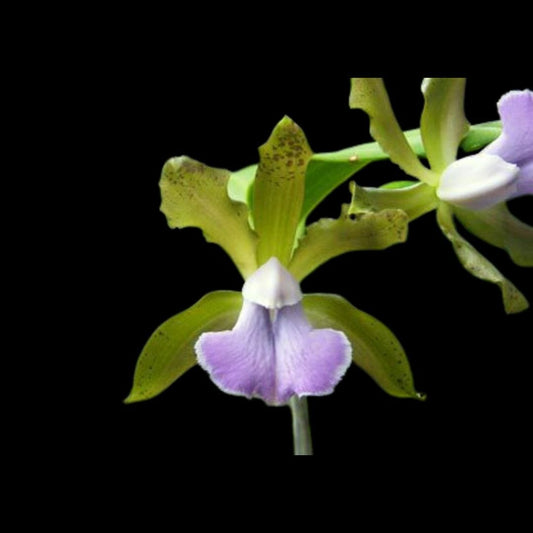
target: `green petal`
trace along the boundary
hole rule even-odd
[[[437,175],[423,165],[410,146],[395,117],[382,78],[353,78],[349,102],[351,108],[363,109],[370,117],[370,132],[372,136],[389,156],[391,160],[409,175],[434,186],[438,180]]]
[[[477,278],[497,284],[501,290],[505,310],[508,314],[520,312],[528,308],[529,304],[521,292],[494,267],[494,265],[478,252],[473,246],[460,236],[455,227],[453,219],[453,210],[448,204],[442,203],[437,210],[437,220],[445,236],[450,240],[459,259],[465,269]]]
[[[255,256],[257,238],[248,225],[248,210],[245,204],[232,201],[228,196],[227,185],[230,174],[227,170],[211,168],[187,157],[179,157],[168,160],[164,166],[160,183],[162,199],[161,210],[166,216],[170,228],[198,227],[202,230],[207,241],[220,245],[228,254],[244,277],[255,271],[257,267]]]
[[[150,399],[161,393],[189,369],[196,364],[196,356],[194,350],[194,346],[199,336],[205,331],[219,331],[233,328],[242,306],[242,293],[230,291],[216,291],[206,295],[190,308],[176,315],[165,322],[153,333],[144,347],[136,365],[133,387],[125,402],[130,403]]]
[[[350,185],[352,193],[352,198],[351,211],[355,213],[371,211],[376,212],[386,209],[400,209],[406,212],[409,222],[436,208],[438,204],[438,200],[435,193],[435,188],[420,182],[402,187],[393,187],[385,186],[381,188],[361,187],[352,182]]]
[[[422,87],[425,103],[421,119],[421,132],[428,160],[432,169],[439,174],[456,159],[458,147],[469,129],[469,125],[464,114],[464,95],[466,78],[425,78]]]
[[[276,127],[268,140],[259,150],[260,160],[254,184],[253,217],[255,230],[259,236],[257,255],[258,266],[262,264],[275,255],[283,265],[287,265],[291,257],[300,220],[304,195],[306,169],[312,153],[302,130],[286,116]]]
[[[328,294],[310,294],[303,297],[303,305],[308,318],[313,326],[317,328],[330,328],[344,332],[352,345],[354,362],[360,367],[387,393],[396,397],[423,399],[423,395],[416,392],[410,366],[406,355],[399,341],[385,325],[373,317],[357,309],[346,300],[340,296]]]
[[[302,238],[290,264],[289,269],[296,279],[300,281],[322,264],[331,259],[347,252],[365,250],[381,250],[398,243],[406,241],[407,235],[408,218],[404,211],[397,209],[384,210],[377,213],[370,212],[355,214],[349,212],[349,205],[343,205],[341,216],[337,219],[324,218],[308,226],[306,234]]]
[[[507,251],[512,259],[517,265],[527,267],[533,266],[533,227],[526,224],[515,217],[507,208],[506,204],[502,203],[491,208],[480,211],[476,211],[454,208],[454,213],[462,224],[472,233],[494,246],[501,248]]]

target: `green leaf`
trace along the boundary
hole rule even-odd
[[[500,120],[483,123],[473,126],[471,126],[467,135],[463,140],[460,146],[463,151],[468,152],[476,151],[482,148],[492,142],[501,135],[502,129],[502,122]]]
[[[313,155],[307,169],[304,202],[302,210],[302,220],[305,221],[314,208],[335,189],[344,182],[370,163],[377,161],[389,159],[388,154],[384,152],[377,142],[363,144],[333,152],[319,153]],[[422,142],[419,129],[404,132],[409,145],[417,156],[425,156],[424,148]]]
[[[409,222],[436,208],[438,204],[438,200],[435,193],[435,188],[424,183],[420,182],[403,187],[390,188],[386,186],[380,188],[364,187],[358,186],[353,181],[350,185],[352,194],[351,212],[378,212],[385,209],[400,209],[406,212]]]
[[[231,200],[242,203],[247,205],[250,211],[252,210],[253,194],[253,185],[257,169],[257,165],[251,165],[249,166],[234,172],[232,172],[229,178],[227,186],[228,195]]]
[[[351,251],[368,250],[381,250],[406,240],[408,220],[405,212],[399,209],[385,210],[375,213],[366,213],[354,214],[349,212],[349,206],[345,204],[338,219],[324,218],[308,226],[306,234],[301,240],[290,264],[289,269],[296,279],[300,281],[322,264],[332,258]]]
[[[307,170],[305,186],[305,194],[302,209],[301,218],[304,222],[311,212],[334,190],[352,176],[368,164],[371,160],[354,160],[353,162],[347,161],[346,162],[313,158],[310,162]]]
[[[197,362],[194,347],[196,341],[203,332],[231,329],[235,324],[242,306],[242,293],[230,291],[216,291],[206,295],[190,308],[176,315],[165,322],[153,333],[144,347],[136,365],[133,386],[131,392],[124,402],[131,403],[149,399],[155,397],[167,388]]]
[[[421,119],[421,133],[427,156],[432,170],[441,174],[448,165],[455,161],[457,155],[457,151],[461,141],[469,130],[469,125],[464,114],[464,97],[466,78],[425,78],[422,87],[425,103]]]
[[[526,224],[518,219],[510,212],[505,203],[501,203],[491,208],[479,211],[473,211],[454,207],[454,213],[463,226],[469,231],[478,237],[494,246],[498,247],[507,251],[516,265],[527,267],[533,266],[533,227]]]
[[[372,136],[389,156],[391,160],[404,170],[407,174],[431,185],[435,185],[438,180],[437,175],[422,164],[410,146],[395,117],[382,78],[353,78],[349,102],[351,108],[361,109],[369,115],[370,121],[370,132]]]
[[[301,226],[315,207],[321,203],[332,191],[369,164],[376,161],[385,160],[390,158],[381,148],[377,142],[370,142],[332,152],[315,153],[307,166],[304,199],[300,221]],[[251,165],[231,174],[228,184],[228,192],[231,199],[237,201],[245,203],[252,209],[253,191],[253,186],[257,165]],[[467,152],[475,151],[493,141],[501,132],[501,122],[497,121],[471,126],[461,145],[461,149]],[[421,137],[420,129],[414,129],[403,132],[409,145],[418,157],[425,157],[425,152]]]
[[[401,181],[396,181],[387,183],[381,186],[380,185],[380,189],[401,189],[410,187],[419,183],[419,182],[410,181],[404,180],[403,181],[399,180]]]
[[[437,211],[437,218],[439,225],[446,237],[450,240],[461,263],[468,272],[480,279],[494,283],[500,288],[502,295],[505,310],[508,314],[520,312],[528,308],[529,304],[521,292],[494,267],[494,265],[478,252],[473,246],[460,236],[455,227],[453,219],[453,209],[447,204],[441,203]]]
[[[297,231],[301,215],[304,195],[306,169],[312,153],[302,130],[290,118],[285,117],[275,128],[267,142],[259,148],[260,160],[254,184],[253,215],[254,226],[259,238],[257,253],[257,261],[260,266],[275,255],[284,266],[289,263],[295,243]]]
[[[163,168],[160,184],[162,199],[161,210],[166,216],[170,228],[198,227],[202,230],[207,241],[220,245],[229,255],[243,276],[246,277],[257,269],[255,254],[257,238],[248,225],[248,210],[245,204],[232,201],[228,196],[227,187],[230,171],[212,168],[187,157],[178,157],[168,160]]]
[[[403,398],[424,399],[424,396],[416,391],[408,359],[400,343],[393,333],[382,323],[373,317],[357,309],[346,300],[340,296],[328,294],[310,294],[304,296],[303,301],[304,308],[310,322],[315,328],[330,328],[344,332],[352,345],[353,353],[353,361],[369,375],[384,391],[393,396]]]

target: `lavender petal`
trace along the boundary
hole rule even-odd
[[[292,395],[305,396],[312,395],[316,396],[330,394],[343,376],[350,364],[352,350],[351,345],[344,333],[330,329],[313,329],[306,318],[301,304],[283,307],[278,313],[274,326],[278,364],[277,375],[278,398],[281,403],[287,402]]]
[[[243,310],[233,331],[203,333],[196,344],[199,364],[210,374],[211,378],[220,389],[227,393],[260,398],[270,405],[285,405],[292,396],[323,395],[331,393],[351,363],[351,345],[343,333],[329,329],[313,330],[305,316],[301,303],[284,307],[275,313],[244,299]]]
[[[484,149],[483,153],[498,155],[506,161],[522,167],[533,160],[533,92],[529,90],[522,91],[511,91],[503,96],[498,103],[498,109],[502,122],[502,134]]]

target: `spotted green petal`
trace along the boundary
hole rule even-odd
[[[304,309],[311,324],[316,328],[329,328],[344,332],[352,346],[352,356],[354,363],[364,370],[384,391],[396,397],[422,399],[425,397],[415,390],[413,377],[407,357],[400,343],[393,333],[382,323],[375,318],[357,309],[345,299],[340,296],[328,294],[310,294],[304,296],[303,303]]]
[[[259,237],[257,252],[257,261],[259,266],[274,256],[278,258],[282,264],[287,265],[291,257],[301,216],[304,194],[306,169],[312,153],[305,136],[300,127],[286,116],[275,128],[267,142],[259,150],[260,160],[254,184],[253,209],[254,228]]]
[[[355,213],[360,212],[377,212],[387,209],[400,209],[406,212],[409,222],[436,208],[438,204],[438,200],[435,193],[435,188],[421,182],[410,183],[404,182],[400,187],[398,183],[388,184],[380,188],[366,187],[360,187],[353,182],[350,184],[352,195],[351,212]]]
[[[510,212],[505,203],[501,203],[491,208],[479,211],[475,211],[458,208],[454,208],[454,214],[469,231],[492,245],[506,250],[516,265],[527,267],[533,266],[533,227],[526,224],[518,219]]]
[[[480,279],[494,283],[499,287],[502,293],[504,308],[507,314],[520,312],[528,308],[529,304],[521,292],[494,267],[494,265],[483,256],[457,232],[453,218],[453,210],[451,206],[442,202],[437,210],[437,220],[445,236],[450,240],[461,263],[468,272]]]
[[[450,164],[455,161],[459,145],[469,129],[469,125],[464,114],[464,95],[466,78],[425,78],[422,87],[425,103],[421,119],[421,133],[427,157],[432,169],[439,174]]]
[[[348,252],[363,250],[381,250],[406,240],[408,220],[406,213],[399,209],[387,209],[376,213],[368,212],[355,215],[350,213],[348,205],[344,205],[340,217],[336,219],[324,218],[308,226],[307,231],[300,243],[289,266],[290,272],[300,281],[322,264],[335,257]]]
[[[233,201],[228,197],[227,188],[230,171],[212,168],[187,157],[176,157],[167,161],[163,168],[160,184],[162,199],[161,210],[166,216],[170,228],[198,227],[202,230],[207,241],[220,245],[228,254],[244,277],[255,271],[257,267],[255,256],[257,238],[249,226],[247,205]]]
[[[370,121],[370,132],[372,136],[380,145],[383,150],[389,155],[390,159],[409,175],[431,185],[435,185],[438,179],[437,175],[422,164],[410,146],[396,119],[382,78],[353,78],[349,102],[351,108],[361,109],[369,115]]]
[[[242,293],[230,291],[216,291],[206,295],[190,308],[174,316],[159,326],[146,343],[137,362],[132,390],[124,402],[130,403],[149,399],[155,397],[167,388],[197,362],[194,346],[200,335],[207,331],[218,331],[230,329],[234,326],[242,306]]]

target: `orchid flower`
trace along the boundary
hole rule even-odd
[[[160,183],[162,198],[161,208],[171,228],[197,227],[202,230],[207,241],[221,245],[244,278],[242,291],[215,291],[206,295],[191,307],[166,321],[150,337],[137,362],[132,390],[125,402],[145,400],[158,395],[197,363],[207,371],[212,380],[222,391],[235,395],[261,399],[270,405],[290,405],[294,412],[305,396],[318,396],[331,393],[353,360],[362,368],[388,393],[394,396],[420,398],[414,387],[408,361],[398,340],[383,323],[356,308],[341,296],[329,294],[301,294],[300,282],[325,261],[349,251],[385,248],[406,239],[407,216],[401,209],[389,209],[352,218],[349,205],[343,206],[339,219],[322,219],[305,227],[306,172],[313,155],[302,130],[286,116],[276,127],[268,140],[259,150],[259,164],[254,170],[252,194],[238,201],[241,180],[250,184],[249,169],[232,173],[226,170],[212,168],[186,157],[171,158],[164,166]]]
[[[366,188],[353,185],[354,205],[362,211],[378,212],[382,209],[403,208],[411,220],[436,209],[438,223],[445,236],[450,240],[461,263],[474,276],[498,285],[501,289],[505,311],[510,314],[522,311],[529,305],[523,294],[508,280],[458,232],[454,222],[456,217],[468,231],[492,245],[506,250],[518,266],[533,266],[533,228],[511,214],[506,204],[508,200],[533,193],[533,94],[530,90],[512,91],[502,96],[497,106],[502,121],[485,124],[481,135],[466,120],[463,109],[465,84],[465,78],[425,78],[422,85],[425,102],[420,125],[420,144],[416,145],[400,128],[395,118],[382,78],[353,78],[349,106],[364,110],[370,117],[370,133],[387,155],[406,173],[420,181],[391,183],[379,188]],[[457,159],[458,149],[472,151],[485,147],[477,153]],[[420,161],[419,155],[428,158],[429,168]]]

